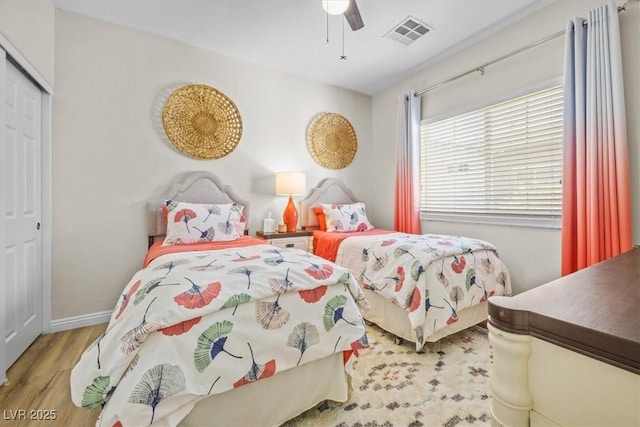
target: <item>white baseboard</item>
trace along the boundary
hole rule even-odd
[[[86,315],[74,316],[60,319],[52,320],[49,330],[43,332],[46,333],[52,333],[84,327],[109,322],[112,312],[112,310],[105,311],[87,314]]]

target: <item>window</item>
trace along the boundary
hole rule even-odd
[[[561,211],[562,145],[562,116],[563,94],[562,85],[550,88],[432,123],[425,120],[421,126],[421,211],[424,219],[447,220],[550,227],[559,228]]]

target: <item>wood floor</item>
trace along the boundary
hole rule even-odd
[[[52,334],[41,335],[7,372],[8,384],[0,388],[0,426],[20,427],[25,426],[64,426],[81,427],[94,425],[101,409],[89,410],[76,407],[71,401],[69,381],[71,370],[83,352],[106,328],[106,323]],[[39,419],[47,416],[56,420],[45,420]]]

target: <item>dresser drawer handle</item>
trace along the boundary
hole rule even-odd
[[[291,248],[295,247],[295,244],[293,243],[289,243],[284,246],[287,248]]]

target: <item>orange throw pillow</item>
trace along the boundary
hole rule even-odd
[[[316,216],[320,230],[325,232],[327,228],[326,223],[326,219],[322,207],[314,207],[313,210]]]

